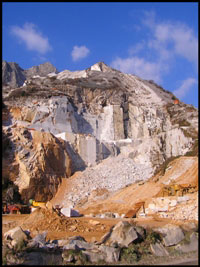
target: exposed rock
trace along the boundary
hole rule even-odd
[[[93,263],[99,263],[97,262],[104,261],[105,259],[105,254],[103,253],[98,252],[100,251],[93,252],[95,251],[91,251],[85,250],[87,251],[83,251],[82,253],[87,256],[88,260]]]
[[[168,246],[172,246],[177,244],[183,240],[184,238],[184,234],[180,227],[175,225],[168,224],[161,228],[157,228],[153,230],[155,231],[162,234],[163,235],[163,239],[164,245],[168,247]]]
[[[26,78],[24,74],[24,70],[16,63],[12,62],[9,63],[5,61],[2,61],[2,81],[4,85],[8,84],[12,87],[15,87],[22,86]]]
[[[58,73],[58,71],[50,62],[46,62],[46,63],[41,64],[37,66],[34,66],[24,71],[25,75],[26,75],[26,79],[27,79],[36,75],[43,76],[45,76],[51,73]]]
[[[10,239],[14,240],[19,241],[27,240],[27,236],[21,228],[22,227],[18,226],[14,228],[5,233],[4,235],[7,240]]]
[[[118,245],[122,247],[124,246],[126,247],[134,241],[138,239],[138,235],[134,227],[130,224],[128,222],[120,221],[120,222],[116,224],[114,228],[110,230],[110,234],[107,236],[105,241],[104,241],[106,245],[111,245],[115,243],[120,244]]]
[[[34,75],[45,76],[48,74],[53,72],[58,73],[57,69],[50,63],[48,62],[38,65],[40,66],[35,66],[26,70],[23,70],[17,63],[11,62],[2,61],[2,79],[3,85],[6,85],[7,84],[14,88],[14,87],[18,87],[23,85],[26,79],[27,79],[34,76]]]
[[[168,252],[161,243],[156,243],[154,244],[150,244],[151,251],[152,251],[155,256],[168,256],[169,254]]]
[[[18,186],[21,197],[23,201],[28,202],[29,199],[36,199],[36,201],[45,201],[51,199],[56,192],[62,177],[69,177],[71,173],[71,169],[70,167],[71,161],[69,156],[65,150],[65,144],[59,141],[56,137],[49,133],[33,131],[27,131],[22,130],[14,129],[13,134],[13,141],[16,146],[23,144],[24,150],[18,152],[16,158],[16,162],[18,165],[18,169],[15,173],[17,180],[15,177],[14,183]],[[9,175],[13,174],[11,171]]]
[[[66,208],[62,208],[61,210],[61,213],[67,217],[79,217],[80,216],[79,212],[75,210],[70,207]]]
[[[106,254],[106,256],[105,261],[109,263],[116,262],[119,260],[120,252],[120,248],[116,248],[108,246],[101,245],[99,248],[100,251]]]
[[[11,92],[5,85],[3,91],[3,100],[6,105],[8,114],[4,117],[3,128],[10,143],[6,148],[8,157],[3,158],[3,173],[19,187],[19,191],[24,201],[33,198],[39,201],[46,201],[51,199],[55,194],[62,178],[67,177],[77,171],[82,171],[87,167],[96,167],[92,169],[86,169],[78,184],[74,184],[74,191],[63,200],[75,206],[82,198],[88,197],[90,193],[100,187],[112,191],[118,190],[139,179],[145,181],[151,177],[157,168],[167,159],[173,156],[183,155],[193,149],[198,135],[198,110],[181,102],[174,106],[173,94],[152,82],[143,80],[136,76],[125,74],[109,67],[104,62],[99,62],[86,70],[73,72],[66,70],[57,74],[57,71],[49,62],[26,70],[19,69],[14,63],[13,67],[22,75],[27,79],[23,87],[17,88],[17,75],[14,80],[15,85]],[[6,83],[11,84],[12,74],[6,74],[9,67],[13,73],[12,64],[3,62],[3,79]],[[21,127],[26,127],[30,135],[26,135],[21,131]],[[9,171],[6,166],[15,166],[15,170]],[[104,160],[109,157],[114,157],[109,161],[104,165]]]
[[[195,233],[193,232],[190,236],[190,243],[188,244],[178,244],[176,247],[176,249],[180,250],[180,251],[185,253],[193,251],[197,251],[198,249],[199,242],[198,241],[198,237],[197,233]]]
[[[32,244],[37,245],[35,246],[39,245],[39,247],[43,247],[45,245],[46,241],[47,232],[43,232],[42,234],[39,234],[32,239]]]
[[[90,250],[95,248],[96,247],[95,245],[91,243],[87,243],[86,241],[80,240],[75,240],[73,239],[68,241],[70,242],[62,248],[67,249],[73,249],[78,250],[76,249],[83,250],[88,250],[88,249]]]

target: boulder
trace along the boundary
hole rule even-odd
[[[100,251],[106,254],[106,258],[105,261],[109,263],[113,262],[117,262],[119,260],[120,252],[120,248],[116,248],[108,246],[103,245],[102,244],[99,248]]]
[[[10,230],[4,234],[4,237],[8,240],[10,239],[19,241],[26,240],[27,240],[27,236],[24,232],[20,226],[19,226],[17,227],[16,227]]]
[[[36,236],[29,242],[28,247],[44,247],[46,243],[46,240],[47,232],[43,232],[42,234],[39,234]]]
[[[150,244],[150,246],[152,253],[156,256],[168,256],[169,254],[168,252],[161,243],[156,243],[154,244]]]
[[[189,244],[185,244],[181,245],[179,243],[176,247],[176,249],[177,249],[182,252],[185,253],[193,251],[197,251],[198,249],[198,237],[197,233],[195,233],[193,232],[190,236],[190,242]]]
[[[59,240],[57,240],[57,244],[58,246],[62,247],[69,244],[69,240],[63,239]]]
[[[85,250],[87,251],[83,251],[83,254],[87,256],[88,260],[93,263],[98,263],[100,261],[105,261],[105,254],[103,253],[98,252],[100,251],[93,252],[95,251],[91,251]]]
[[[184,238],[184,234],[180,227],[175,225],[169,224],[168,224],[161,228],[154,228],[154,231],[159,233],[162,234],[163,238],[164,245],[167,246],[172,246],[177,244],[183,240]]]
[[[61,213],[67,217],[79,217],[80,216],[79,212],[75,210],[70,207],[66,207],[68,208],[63,208],[61,209]]]
[[[80,240],[71,240],[62,248],[65,249],[81,250],[88,250],[88,249],[90,250],[96,248],[96,247],[97,246],[92,243],[87,243],[86,241]]]
[[[107,245],[111,245],[115,243],[123,247],[123,246],[127,247],[134,241],[138,239],[138,235],[136,229],[132,225],[127,222],[124,222],[122,221],[118,223],[115,226],[106,237],[105,240],[105,244]]]
[[[65,254],[63,251],[62,256],[63,260],[68,263],[74,262],[75,260],[74,256],[70,254],[65,252]]]

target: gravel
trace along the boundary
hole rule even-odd
[[[131,158],[126,158],[122,155],[118,155],[117,157],[110,157],[94,167],[89,167],[84,171],[80,175],[74,182],[73,187],[73,191],[72,191],[64,197],[63,205],[70,203],[73,207],[82,199],[88,196],[93,190],[97,189],[104,188],[111,192],[114,192],[120,189],[125,187],[130,184],[140,181],[145,181],[149,179],[153,175],[153,171],[152,167],[141,164],[135,163]]]

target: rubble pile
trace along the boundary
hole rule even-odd
[[[198,221],[198,210],[199,212],[198,205],[198,193],[196,192],[193,197],[193,199],[188,200],[187,203],[185,202],[179,204],[176,208],[169,212],[167,212],[167,217],[172,219],[175,220],[185,220],[183,221],[190,220],[194,220]]]
[[[22,225],[21,225],[23,229],[28,229],[31,231],[37,232],[41,231],[70,232],[74,232],[81,233],[86,232],[104,231],[108,228],[103,225],[103,224],[96,221],[92,220],[88,228],[88,222],[86,221],[81,221],[77,219],[70,220],[70,218],[68,218],[62,215],[58,215],[55,211],[46,209],[44,208],[38,208],[31,214],[30,214],[29,218],[24,221]]]

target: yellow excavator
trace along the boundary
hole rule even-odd
[[[165,196],[182,196],[188,193],[193,193],[198,190],[197,189],[196,185],[192,184],[173,184],[172,182],[172,184],[165,186],[164,187],[162,190],[162,194],[163,198]]]
[[[29,202],[31,206],[36,207],[46,207],[46,202],[36,202],[35,200],[31,199],[30,198]]]

